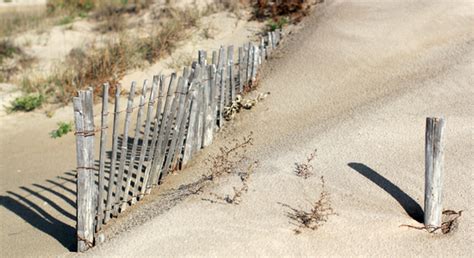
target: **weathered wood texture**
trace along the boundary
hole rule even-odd
[[[98,182],[98,186],[97,209],[97,214],[96,231],[100,230],[104,216],[104,212],[105,206],[104,202],[105,170],[106,150],[106,146],[108,118],[108,94],[109,86],[106,82],[102,88],[103,93],[102,100],[101,123],[100,132],[101,130],[100,143],[99,165]]]
[[[112,133],[112,155],[110,165],[110,170],[109,177],[107,198],[105,214],[104,223],[107,223],[110,219],[110,214],[111,214],[114,202],[114,198],[113,193],[115,192],[116,170],[116,165],[118,142],[118,132],[119,120],[120,112],[119,114],[120,106],[120,100],[119,102],[121,86],[117,84],[116,89],[115,100],[114,113]]]
[[[127,180],[125,180],[125,165],[128,152],[129,148],[128,147],[129,131],[131,121],[131,117],[133,110],[134,97],[135,95],[136,82],[132,82],[128,98],[126,111],[125,118],[122,140],[120,155],[120,160],[118,178],[117,182],[118,186],[117,201],[121,204],[116,205],[117,209],[123,203],[124,199],[124,193],[126,185],[125,185],[129,177],[131,177],[131,172],[128,168],[127,175]]]
[[[77,176],[77,228],[77,247],[80,252],[84,251],[92,247],[94,240],[94,226],[96,211],[96,207],[94,201],[96,192],[94,181],[94,138],[93,103],[91,91],[83,91],[79,93],[79,98],[74,98],[74,111],[76,135]]]
[[[430,118],[432,117],[426,119],[425,150],[425,189],[424,212],[424,223],[426,227],[432,229],[441,227],[442,220],[442,179],[444,155],[444,136],[445,120],[442,118]]]
[[[232,104],[239,94],[243,94],[256,80],[261,64],[273,51],[280,41],[281,32],[278,30],[270,33],[255,45],[249,43],[238,47],[238,61],[234,63],[234,49],[232,45],[227,47],[221,46],[218,51],[212,51],[212,64],[208,64],[206,51],[200,50],[196,61],[189,67],[183,68],[183,76],[178,79],[176,73],[172,73],[167,84],[163,75],[153,77],[151,91],[147,91],[147,80],[143,83],[138,105],[134,105],[136,92],[136,83],[132,82],[128,96],[126,110],[120,110],[120,85],[116,86],[115,101],[113,114],[112,139],[109,174],[107,179],[106,171],[108,124],[108,95],[109,85],[103,84],[102,107],[100,128],[94,128],[93,113],[92,89],[79,92],[79,96],[73,100],[76,132],[77,169],[78,173],[77,188],[77,227],[78,251],[85,251],[94,244],[94,233],[99,234],[103,225],[147,194],[171,171],[184,168],[198,151],[212,143],[216,132],[224,126],[224,110]],[[429,177],[437,178],[437,173],[440,169],[437,162],[439,155],[436,141],[433,141],[429,159],[427,146],[427,190]],[[101,131],[98,167],[98,186],[94,182],[94,133]],[[122,134],[118,133],[121,113],[125,114]],[[130,133],[132,121],[135,125],[134,131]],[[429,170],[428,164],[432,164]]]

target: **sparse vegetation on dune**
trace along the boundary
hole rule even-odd
[[[166,20],[154,30],[144,37],[134,39],[125,33],[120,34],[118,38],[109,40],[103,47],[94,46],[85,51],[81,49],[73,49],[61,64],[46,77],[24,77],[22,84],[22,90],[27,93],[38,92],[46,96],[48,102],[57,103],[68,103],[78,90],[90,86],[96,86],[109,81],[113,93],[115,83],[124,76],[127,70],[134,68],[148,65],[167,55],[171,54],[178,44],[188,36],[189,29],[197,26],[201,14],[191,9],[179,10],[170,10]],[[101,87],[94,87],[99,91]]]
[[[154,5],[152,0],[107,0],[103,1],[81,0],[48,0],[47,7],[43,9],[41,15],[31,16],[32,20],[42,20],[35,23],[64,25],[71,26],[80,17],[88,17],[96,22],[95,28],[101,33],[114,32],[107,34],[104,41],[88,46],[87,51],[80,48],[75,48],[66,56],[62,62],[56,65],[47,73],[39,74],[30,73],[15,77],[20,85],[20,89],[26,94],[39,94],[44,96],[44,102],[51,103],[67,104],[78,90],[91,86],[100,91],[99,85],[108,81],[112,87],[109,89],[114,93],[114,85],[131,69],[147,66],[168,55],[176,48],[178,43],[186,39],[190,31],[200,26],[200,18],[224,10],[239,14],[242,7],[250,4],[246,1],[240,1],[220,0],[201,8],[194,6],[183,9],[175,8],[169,3],[165,6]],[[150,6],[149,18],[146,25],[153,29],[139,31],[131,29],[137,25],[129,21],[130,14],[135,14],[142,11]],[[18,30],[19,26],[29,30],[27,21],[22,20],[11,27],[5,34],[11,35],[11,31]],[[190,58],[181,58],[170,63],[170,67],[182,66]],[[287,21],[283,18],[268,26],[279,28]],[[202,30],[205,38],[212,38],[211,26]],[[0,76],[1,81],[10,80],[11,74]]]
[[[254,2],[254,14],[257,19],[266,19],[270,18],[277,19],[280,17],[287,16],[294,22],[300,22],[301,18],[307,15],[311,4],[318,2],[322,2],[323,0],[316,1],[310,0],[277,0],[279,1],[271,0],[259,0]]]
[[[305,209],[294,208],[286,204],[281,205],[291,210],[286,214],[291,221],[291,223],[297,227],[293,230],[295,234],[299,234],[306,230],[315,230],[319,228],[324,223],[327,221],[330,215],[334,215],[336,214],[331,206],[331,202],[329,193],[326,189],[324,177],[321,176],[321,187],[322,187],[319,198],[315,202],[311,204],[311,208],[309,211],[303,210]]]
[[[118,33],[113,35],[104,43],[91,46],[86,51],[79,48],[73,49],[66,58],[46,75],[35,75],[23,76],[21,83],[21,88],[26,94],[37,93],[45,96],[46,102],[67,104],[78,90],[91,86],[100,91],[101,83],[110,82],[112,94],[115,83],[123,77],[128,70],[138,67],[146,66],[172,53],[178,43],[186,39],[192,29],[200,26],[199,19],[225,8],[236,8],[235,4],[217,3],[202,9],[191,7],[183,9],[159,7],[159,14],[151,15],[151,31],[140,34],[129,30],[126,26],[125,13],[136,12],[150,5],[151,1],[106,1],[98,3],[86,1],[76,1],[52,0],[47,3],[49,13],[68,13],[60,21],[61,25],[71,23],[75,16],[82,12],[87,12],[98,21],[97,29],[102,32],[114,31]],[[174,67],[189,59],[170,63]]]
[[[2,12],[0,15],[0,39],[12,36],[18,34],[27,30],[36,29],[46,25],[49,21],[47,21],[48,14],[44,8],[31,7],[25,10],[20,11],[14,10],[7,12]]]
[[[37,95],[39,94],[33,95],[27,95],[15,98],[11,103],[11,107],[8,108],[8,111],[11,112],[20,111],[24,111],[28,112],[33,110],[39,107],[43,104],[44,100],[44,99],[43,95]]]

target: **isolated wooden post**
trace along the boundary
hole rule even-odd
[[[425,139],[426,143],[425,148],[425,190],[424,213],[424,224],[429,229],[440,228],[442,221],[442,177],[444,148],[444,138],[443,136],[445,124],[445,120],[442,118],[437,118],[429,117],[426,121],[426,132]]]
[[[96,212],[94,200],[94,195],[96,192],[94,189],[94,133],[93,108],[92,91],[80,92],[79,97],[73,99],[74,115],[75,119],[76,139],[77,169],[77,228],[77,250],[81,252],[85,251],[93,246],[94,240],[94,223]]]

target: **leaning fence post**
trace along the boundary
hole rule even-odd
[[[119,111],[120,107],[119,106],[120,102],[119,101],[120,98],[121,84],[116,85],[115,94],[114,116],[113,120],[112,139],[112,154],[110,166],[110,170],[108,186],[107,193],[107,199],[105,213],[104,223],[106,223],[110,220],[110,216],[114,204],[113,200],[114,196],[113,197],[114,187],[115,187],[114,183],[116,179],[116,164],[117,154],[118,134],[117,130],[119,125]]]
[[[103,222],[104,214],[103,215],[104,209],[104,195],[105,173],[106,146],[107,133],[108,117],[108,96],[109,84],[105,83],[102,88],[103,90],[102,104],[101,119],[101,125],[100,132],[101,130],[100,145],[99,170],[98,181],[98,192],[97,211],[98,215],[97,218],[96,231],[99,231]]]
[[[424,224],[429,229],[436,229],[441,226],[442,212],[442,177],[444,148],[444,136],[443,136],[445,125],[445,119],[430,117],[426,119],[425,150],[425,190],[424,213]]]
[[[92,91],[80,92],[79,97],[75,97],[73,101],[75,122],[76,136],[77,178],[77,208],[76,212],[77,220],[77,250],[80,252],[85,251],[93,246],[94,238],[94,228],[95,212],[94,195],[97,191],[94,191],[94,134],[93,111]]]

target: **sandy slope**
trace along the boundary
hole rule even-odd
[[[239,206],[214,204],[200,200],[208,194],[193,197],[147,223],[92,251],[89,255],[141,256],[148,255],[176,256],[187,255],[319,255],[411,256],[415,255],[472,256],[474,222],[472,217],[474,126],[474,73],[473,69],[474,51],[474,3],[467,1],[330,1],[316,10],[302,30],[285,44],[282,57],[268,63],[261,85],[261,91],[271,91],[270,97],[252,112],[244,113],[227,128],[237,139],[254,130],[255,144],[248,153],[262,164],[250,181],[250,189]],[[433,114],[447,117],[444,208],[465,210],[458,229],[454,234],[435,237],[424,232],[399,226],[403,224],[419,225],[414,218],[419,218],[423,200],[424,174],[424,119]],[[317,199],[321,188],[318,180],[321,175],[325,176],[335,214],[318,230],[294,235],[284,204],[309,209],[308,202]],[[294,175],[294,162],[300,162],[314,147],[319,150],[314,165],[316,175],[306,181]],[[197,163],[222,145],[228,144],[230,138],[221,135],[185,173],[198,174],[203,167]],[[213,191],[232,186],[228,181]]]
[[[0,85],[0,173],[0,256],[13,257],[31,255],[58,255],[75,249],[75,166],[75,139],[72,133],[58,139],[50,139],[49,131],[57,128],[57,121],[73,121],[72,106],[67,106],[56,110],[53,117],[49,118],[40,110],[27,113],[4,114],[3,105],[7,105],[12,98],[11,89]],[[221,45],[242,44],[254,39],[255,35],[265,25],[256,21],[241,20],[229,13],[221,12],[202,18],[202,28],[194,30],[189,40],[181,44],[172,55],[143,70],[129,72],[122,80],[123,87],[127,88],[134,79],[141,85],[143,79],[151,80],[152,76],[162,72],[167,75],[172,71],[169,67],[170,62],[182,54],[197,56],[198,49],[215,50]],[[211,25],[213,29],[212,38],[204,38],[201,29]],[[52,49],[55,45],[48,45],[48,49]],[[65,42],[55,42],[62,46]],[[101,108],[97,104],[96,113]],[[59,30],[53,27],[53,32]]]

